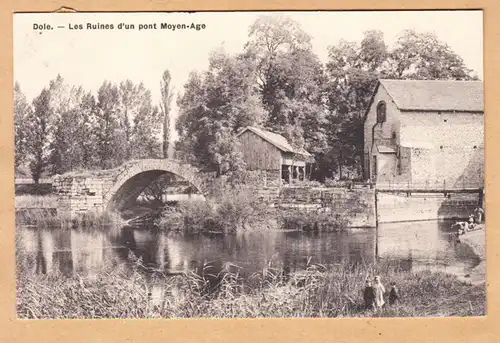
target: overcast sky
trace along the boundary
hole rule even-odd
[[[241,52],[248,37],[248,28],[258,16],[269,14],[264,12],[207,12],[199,13],[96,13],[16,14],[14,18],[14,80],[18,81],[29,100],[36,96],[47,83],[59,74],[71,85],[80,85],[95,93],[104,80],[118,82],[128,79],[138,83],[142,81],[151,92],[156,104],[160,96],[159,84],[162,73],[166,68],[171,71],[174,86],[177,91],[181,90],[191,70],[205,70],[208,65],[208,55],[213,49],[223,46],[228,53]],[[312,38],[313,50],[324,63],[327,59],[327,46],[339,43],[340,38],[350,41],[360,41],[367,30],[376,29],[384,33],[386,43],[391,48],[400,32],[406,29],[413,29],[420,32],[433,32],[463,58],[467,66],[472,69],[483,79],[483,24],[481,11],[388,11],[344,12],[287,12]],[[159,30],[160,23],[180,24],[197,23],[206,25],[205,30]],[[87,24],[114,24],[115,30],[70,30],[68,25]],[[140,23],[145,24],[157,23],[158,30],[137,30]],[[55,29],[42,31],[32,29],[34,24],[51,24]],[[121,23],[135,23],[135,30],[119,30],[115,27]],[[178,112],[174,104],[174,115]]]

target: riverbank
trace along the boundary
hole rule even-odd
[[[486,255],[485,246],[486,242],[485,235],[485,229],[484,224],[478,224],[482,227],[477,230],[468,232],[458,238],[460,242],[465,244],[469,246],[477,257],[480,259],[480,263],[470,271],[470,282],[474,284],[484,283],[486,280]]]
[[[17,312],[19,318],[186,318],[203,317],[222,318],[299,317],[412,317],[435,316],[479,316],[485,314],[486,297],[484,285],[470,285],[451,275],[428,271],[413,272],[403,271],[397,263],[383,263],[360,266],[345,265],[321,266],[311,266],[304,271],[287,275],[282,270],[266,269],[245,281],[239,280],[237,270],[231,266],[217,277],[216,291],[208,291],[214,289],[214,281],[194,274],[183,276],[166,277],[160,274],[150,275],[142,273],[139,266],[131,272],[119,266],[99,273],[92,278],[68,277],[60,274],[44,275],[35,274],[18,256],[17,281]],[[376,312],[364,310],[362,294],[366,278],[380,275],[387,288],[392,280],[398,285],[401,301],[398,305],[386,307]]]

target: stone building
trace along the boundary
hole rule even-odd
[[[243,129],[237,134],[240,144],[240,148],[243,154],[247,170],[258,172],[262,175],[262,179],[265,185],[280,185],[283,183],[291,184],[309,179],[311,170],[311,166],[314,161],[312,155],[303,149],[294,148],[283,136],[260,128],[248,126]]]
[[[457,187],[461,185],[482,185],[484,172],[484,118],[483,81],[400,80],[380,79],[376,87],[364,116],[364,178],[378,184],[401,183],[416,185],[431,185],[436,184]]]

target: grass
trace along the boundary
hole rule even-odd
[[[34,273],[34,258],[26,256],[17,248],[17,312],[19,318],[167,318],[221,317],[242,318],[277,317],[390,317],[443,316],[477,316],[485,314],[485,284],[473,286],[460,281],[455,276],[430,271],[410,272],[402,270],[397,263],[381,263],[366,265],[335,265],[329,266],[311,265],[304,271],[287,275],[281,270],[269,267],[245,280],[240,279],[236,266],[229,265],[215,277],[217,284],[216,291],[210,291],[214,278],[193,273],[183,276],[168,277],[160,273],[150,274],[144,272],[141,261],[137,260],[133,268],[127,268],[120,264],[110,266],[91,278],[58,274],[42,275]],[[395,281],[400,291],[401,304],[391,307],[387,307],[375,312],[363,310],[362,292],[366,278],[380,275],[387,288],[389,282]],[[162,296],[155,296],[159,289]]]
[[[15,195],[15,209],[31,209],[52,208],[57,208],[57,197],[53,195]]]
[[[20,211],[16,213],[16,226],[30,226],[39,229],[72,229],[76,228],[81,229],[94,229],[97,227],[102,228],[121,225],[122,220],[118,215],[106,212],[101,213],[87,212],[75,216],[65,213],[61,213],[53,209],[40,208],[36,209],[31,209],[24,211]]]

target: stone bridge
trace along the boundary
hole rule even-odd
[[[74,214],[91,211],[100,212],[108,210],[113,211],[120,211],[130,206],[151,182],[167,172],[180,177],[189,183],[203,195],[208,194],[207,186],[214,177],[212,173],[204,173],[192,166],[172,159],[144,159],[130,161],[114,169],[94,171],[89,171],[78,173],[74,172],[55,176],[52,185],[53,192],[58,196],[58,211]]]

